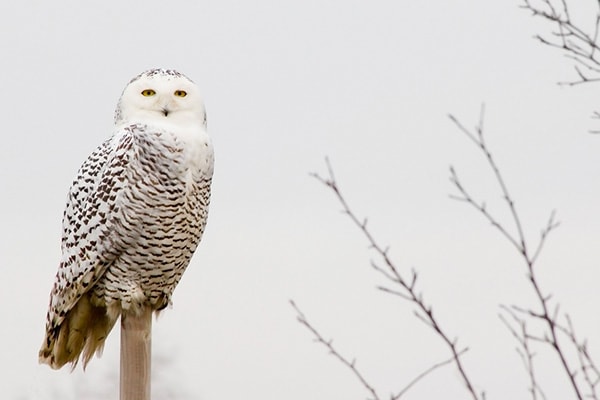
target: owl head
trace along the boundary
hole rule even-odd
[[[115,113],[115,124],[133,123],[158,124],[163,122],[176,123],[200,123],[206,126],[206,115],[204,105],[197,87],[191,80],[184,75],[174,70],[166,69],[151,69],[140,74],[131,80],[124,90],[118,103]]]

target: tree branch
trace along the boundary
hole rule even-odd
[[[532,318],[540,320],[545,324],[545,331],[541,338],[540,342],[548,344],[557,356],[575,394],[578,399],[583,399],[582,389],[576,378],[576,372],[571,366],[566,355],[566,349],[558,335],[561,331],[558,319],[560,314],[558,305],[552,307],[550,303],[551,296],[544,294],[536,274],[535,264],[550,232],[558,226],[553,211],[541,234],[541,238],[532,254],[529,249],[520,218],[513,199],[502,175],[484,140],[482,123],[475,128],[475,134],[468,130],[454,117],[449,117],[465,135],[474,143],[485,157],[489,168],[493,171],[503,199],[510,211],[511,219],[517,233],[512,233],[479,202],[475,201],[459,180],[453,167],[450,171],[450,180],[461,196],[453,196],[473,206],[487,220],[515,247],[525,264],[527,271],[527,276],[537,300],[540,311],[513,306],[512,309]],[[531,392],[534,397],[541,392],[538,387],[533,374],[532,354],[528,347],[528,340],[537,340],[525,330],[524,320],[515,318],[521,328],[520,333],[511,328],[512,335],[518,338],[524,352],[526,365],[530,372]],[[577,340],[571,339],[576,345]],[[595,389],[595,384],[590,386]],[[589,368],[586,363],[585,368]]]
[[[397,290],[379,287],[383,291],[397,296],[410,302],[416,307],[415,315],[435,332],[449,348],[456,366],[468,392],[474,400],[480,399],[459,357],[464,350],[459,350],[456,341],[448,336],[434,315],[432,307],[425,302],[422,293],[417,291],[416,286],[417,275],[415,271],[408,277],[404,276],[390,259],[388,249],[381,246],[375,239],[367,227],[366,219],[360,218],[353,212],[339,189],[333,170],[327,158],[326,161],[328,173],[327,178],[315,173],[311,175],[333,191],[342,207],[342,211],[350,218],[353,223],[361,232],[366,239],[370,247],[376,252],[383,262],[383,267],[373,262],[371,264],[380,274],[397,286]]]
[[[312,324],[307,319],[304,313],[298,307],[292,299],[290,303],[296,312],[298,322],[307,328],[313,335],[316,341],[326,347],[331,355],[332,355],[353,372],[363,386],[371,395],[374,400],[380,399],[375,388],[368,382],[362,373],[357,369],[355,358],[351,361],[347,358],[341,355],[333,346],[333,339],[326,340]],[[414,378],[401,390],[396,394],[390,395],[390,400],[398,400],[412,388],[417,383],[431,373],[438,369],[455,361],[454,357],[435,364],[419,374]],[[457,356],[460,356],[469,350],[466,348],[458,352]]]
[[[368,382],[360,371],[356,368],[356,360],[354,359],[350,361],[339,353],[333,346],[333,339],[326,340],[310,323],[306,318],[303,312],[298,308],[293,300],[289,300],[291,305],[297,313],[297,320],[310,331],[311,331],[317,342],[322,344],[328,349],[330,354],[351,370],[361,383],[366,390],[370,392],[373,400],[380,400],[374,387],[370,384]]]
[[[597,8],[594,16],[593,29],[589,32],[579,26],[571,17],[567,0],[523,0],[521,7],[531,12],[534,17],[543,19],[551,23],[556,27],[556,31],[551,33],[550,37],[539,35],[534,37],[544,45],[558,49],[575,62],[576,80],[561,83],[561,84],[572,85],[600,81],[600,63],[598,37],[600,29],[600,3],[596,4]],[[584,67],[588,73],[583,72],[578,66]]]
[[[539,384],[536,378],[533,361],[535,354],[532,350],[530,344],[530,340],[537,340],[528,333],[526,322],[523,318],[518,318],[516,314],[509,307],[502,306],[502,309],[512,318],[513,322],[509,322],[502,314],[498,314],[501,320],[517,341],[521,347],[516,349],[520,356],[527,371],[530,381],[530,386],[529,390],[533,400],[538,400],[538,398],[545,400],[546,397]],[[513,323],[518,326],[518,330],[512,326]]]

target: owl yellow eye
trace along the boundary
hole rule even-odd
[[[155,95],[157,93],[154,90],[150,89],[146,89],[141,92],[141,93],[143,96],[148,97]]]
[[[179,97],[183,97],[187,96],[187,92],[182,90],[176,90],[174,93],[175,96]]]

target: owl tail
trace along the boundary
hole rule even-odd
[[[54,369],[59,369],[67,363],[72,363],[72,368],[75,368],[81,355],[84,369],[95,354],[101,355],[105,341],[119,316],[119,313],[107,312],[106,306],[95,306],[90,300],[90,293],[85,293],[76,304],[66,315],[62,322],[55,326],[48,324],[46,336],[39,354],[39,362],[47,364]]]

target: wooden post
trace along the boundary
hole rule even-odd
[[[121,316],[121,343],[120,366],[120,400],[150,400],[151,352],[152,311],[150,307],[145,307],[139,316],[132,313],[123,313]]]

